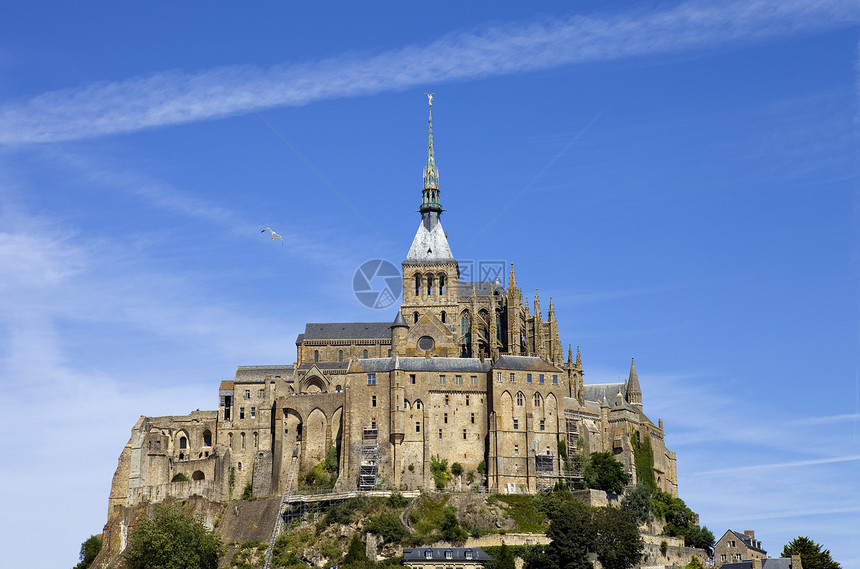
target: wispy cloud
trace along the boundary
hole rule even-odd
[[[751,465],[712,470],[698,473],[700,475],[710,475],[749,471],[773,469],[802,467],[826,464],[860,461],[860,454],[853,456],[848,456],[827,458],[765,464]]]
[[[242,114],[280,106],[299,106],[322,100],[379,93],[422,85],[503,75],[575,64],[743,43],[773,37],[848,26],[860,22],[860,5],[851,0],[835,0],[814,2],[761,0],[752,2],[712,3],[692,2],[654,13],[631,12],[599,16],[574,16],[566,19],[500,24],[485,29],[455,32],[427,45],[415,45],[375,54],[350,54],[315,62],[279,65],[265,69],[254,66],[221,67],[195,73],[172,71],[44,93],[25,101],[9,103],[0,108],[0,145],[62,141],[123,133]]]
[[[860,420],[860,413],[852,413],[850,414],[842,414],[817,417],[804,418],[794,421],[795,424],[802,425],[816,425],[837,423],[846,422],[854,422]]]

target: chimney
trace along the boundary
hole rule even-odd
[[[752,561],[752,566],[751,564],[752,569],[762,569],[762,560],[759,558],[754,558],[750,561]]]
[[[803,569],[802,566],[800,555],[792,555],[791,558],[790,568],[793,569]]]
[[[755,535],[754,530],[744,530],[744,534],[752,540],[754,541],[755,539]]]

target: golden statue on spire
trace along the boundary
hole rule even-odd
[[[428,98],[429,106],[432,107],[432,102],[433,98],[435,95],[435,93],[425,93],[425,94]]]

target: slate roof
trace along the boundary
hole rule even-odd
[[[362,372],[386,372],[396,368],[405,371],[428,371],[437,372],[486,373],[492,368],[489,360],[482,362],[477,358],[437,357],[428,358],[424,357],[399,357],[396,361],[392,358],[379,358],[359,359],[351,371]]]
[[[791,558],[765,558],[761,560],[762,562],[762,569],[791,569]],[[752,560],[744,560],[743,561],[720,564],[720,569],[752,569]]]
[[[451,262],[455,261],[440,221],[437,216],[427,215],[422,220],[406,258],[405,262]]]
[[[458,561],[467,561],[466,552],[470,551],[472,555],[471,561],[489,561],[493,559],[480,548],[452,547],[447,548],[441,547],[420,547],[422,548],[403,549],[403,562],[409,562],[424,561],[428,562],[443,561],[448,560],[446,557],[446,552],[450,552],[451,560]],[[428,550],[431,554],[430,558],[426,557]]]
[[[742,541],[745,546],[762,554],[766,555],[766,551],[760,547],[756,547],[753,542],[753,538],[743,533],[738,532],[730,529],[726,532],[733,534],[737,539]]]
[[[543,371],[561,373],[560,369],[539,357],[514,355],[500,355],[493,369],[519,370],[526,371]]]
[[[493,282],[482,282],[462,281],[457,283],[458,285],[458,295],[461,297],[470,297],[472,292],[472,288],[474,284],[477,297],[486,297],[496,290],[500,292],[501,295],[507,293],[504,287]]]
[[[304,340],[358,339],[391,339],[390,322],[348,322],[346,323],[307,323],[305,331],[297,340],[297,344]]]
[[[625,383],[592,384],[588,384],[584,385],[584,396],[587,401],[595,401],[599,403],[603,401],[605,395],[607,403],[610,407],[614,407],[619,388],[620,388],[623,397],[625,393]],[[622,407],[635,412],[635,408],[625,400]]]

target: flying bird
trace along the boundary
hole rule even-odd
[[[268,231],[271,233],[271,237],[274,241],[275,238],[280,239],[283,241],[282,236],[273,231],[271,228],[267,227],[260,232],[263,233]]]

